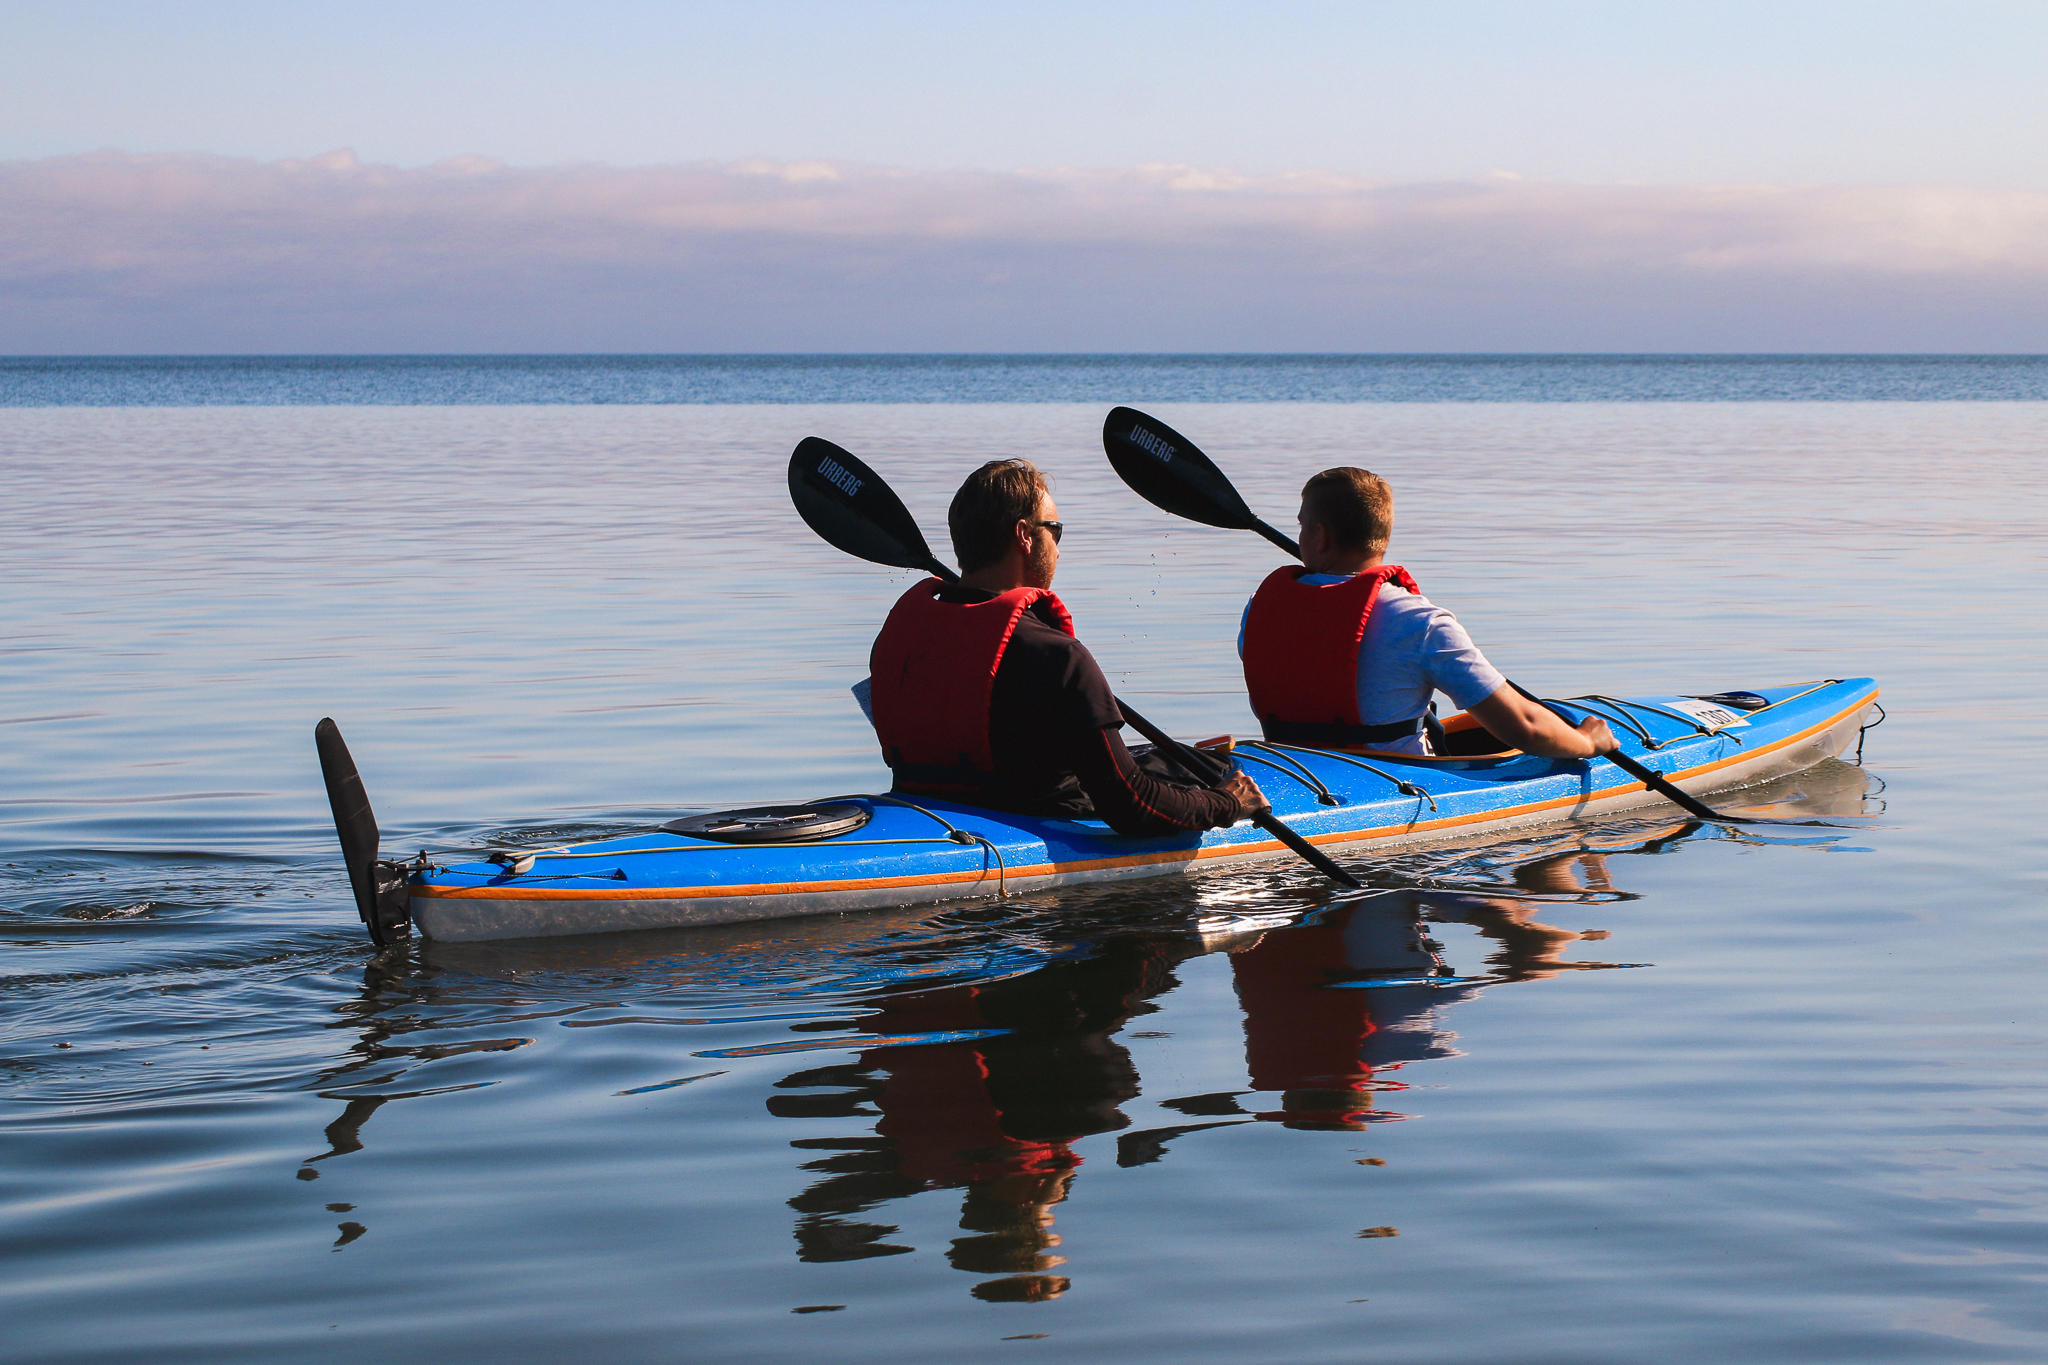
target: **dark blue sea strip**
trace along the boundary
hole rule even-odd
[[[549,355],[0,357],[0,407],[415,405],[1317,402],[2048,401],[2048,356],[1998,355]]]

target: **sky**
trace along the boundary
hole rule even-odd
[[[1154,350],[1603,350],[2048,351],[2048,2],[2007,0],[1559,3],[963,4],[458,0],[324,4],[8,0],[0,6],[0,351],[15,353],[422,351]]]

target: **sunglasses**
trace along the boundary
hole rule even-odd
[[[1056,546],[1060,544],[1065,524],[1059,521],[1041,521],[1030,523],[1035,527],[1040,527],[1048,529]]]

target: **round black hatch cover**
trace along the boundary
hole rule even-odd
[[[747,844],[809,841],[829,838],[861,828],[873,817],[869,808],[849,802],[834,802],[816,805],[773,806],[716,812],[677,819],[661,826],[661,830],[714,841]]]
[[[1694,699],[1743,711],[1750,711],[1762,709],[1770,705],[1767,698],[1754,692],[1744,691],[1732,691],[1715,694],[1698,695]]]

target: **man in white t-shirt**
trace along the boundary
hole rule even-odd
[[[1441,690],[1508,747],[1549,757],[1590,757],[1618,747],[1604,721],[1592,715],[1575,727],[1521,693],[1490,665],[1452,614],[1428,601],[1403,567],[1384,563],[1392,525],[1392,494],[1383,480],[1365,470],[1346,467],[1322,471],[1304,486],[1299,517],[1302,564],[1274,571],[1246,607],[1238,645],[1250,697],[1268,740],[1319,747],[1430,754],[1426,720],[1432,695]]]

